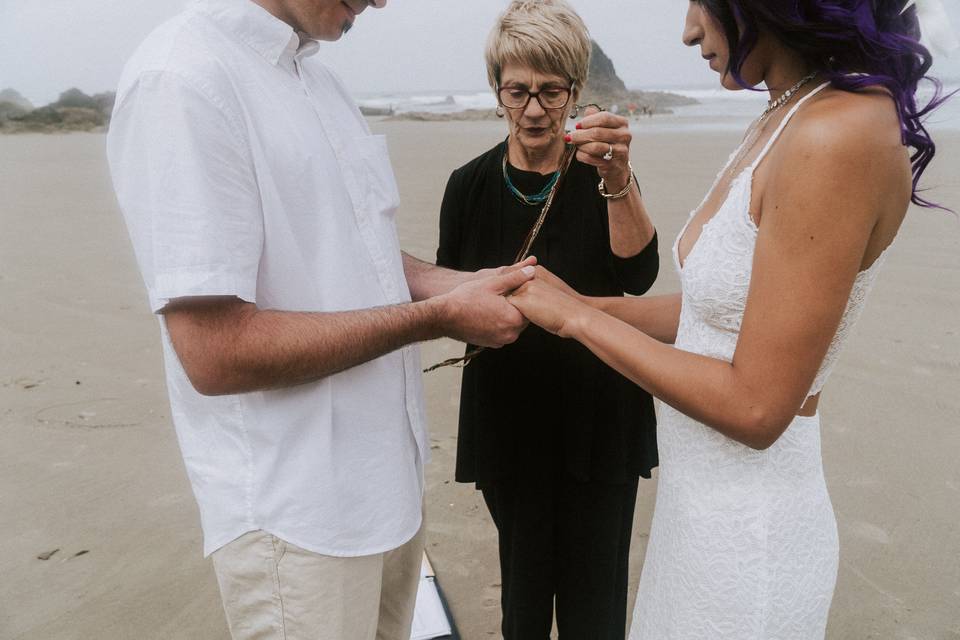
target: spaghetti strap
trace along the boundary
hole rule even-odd
[[[829,81],[821,84],[808,94],[802,98],[794,105],[783,119],[758,156],[749,167],[751,173],[756,169],[768,153],[786,126],[795,114],[804,103],[830,84]]]

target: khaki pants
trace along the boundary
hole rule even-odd
[[[376,555],[346,558],[326,556],[304,550],[262,531],[249,532],[215,552],[212,557],[230,630],[234,640],[409,640],[421,565],[424,526],[412,539],[397,549]]]

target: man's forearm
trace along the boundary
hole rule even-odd
[[[450,292],[473,275],[444,268],[421,260],[403,252],[402,256],[405,275],[413,301],[421,301]]]
[[[166,325],[174,348],[194,387],[204,395],[224,395],[264,389],[288,387],[315,381],[379,357],[407,344],[446,336],[475,345],[498,347],[514,342],[526,325],[525,318],[503,297],[533,278],[535,268],[528,266],[488,277],[469,279],[449,293],[436,296],[424,301],[352,311],[322,313],[264,310],[233,297],[180,299],[164,311]]]
[[[225,309],[221,304],[206,310],[194,308],[189,316],[179,318],[174,310],[167,314],[167,321],[176,350],[196,389],[206,395],[221,395],[292,386],[312,382],[382,356],[407,344],[437,338],[444,334],[444,302],[430,301],[344,312],[318,313],[259,310],[254,305],[237,301],[234,306]]]

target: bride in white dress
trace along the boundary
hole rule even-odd
[[[919,46],[916,13],[898,2],[806,1],[807,16],[795,15],[786,0],[702,0],[690,2],[683,41],[698,48],[728,90],[763,84],[769,89],[771,104],[755,122],[677,238],[672,255],[682,283],[682,293],[639,299],[582,297],[545,270],[509,298],[526,317],[549,331],[576,340],[662,401],[658,431],[660,460],[657,500],[630,637],[636,640],[823,639],[837,573],[838,543],[835,518],[821,468],[819,396],[911,202],[927,205],[916,193],[916,182],[934,153],[932,142],[920,125],[914,93],[929,64],[929,53]],[[572,136],[580,160],[598,166],[626,150],[625,140],[611,137],[617,115],[602,113],[590,116]]]

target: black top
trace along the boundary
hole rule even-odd
[[[455,480],[482,485],[501,478],[530,474],[566,473],[577,479],[617,483],[649,475],[657,463],[655,413],[650,395],[604,364],[579,342],[558,338],[531,324],[513,345],[482,352],[463,371]],[[606,202],[597,192],[597,170],[574,159],[531,253],[544,265],[582,294],[600,296],[646,293],[658,276],[659,260],[656,235],[638,255],[622,260],[611,252]],[[437,265],[468,271],[511,264],[542,207],[521,204],[508,189],[501,175],[505,141],[452,173],[446,188],[441,211]],[[509,168],[511,180],[523,194],[539,193],[551,176]]]

